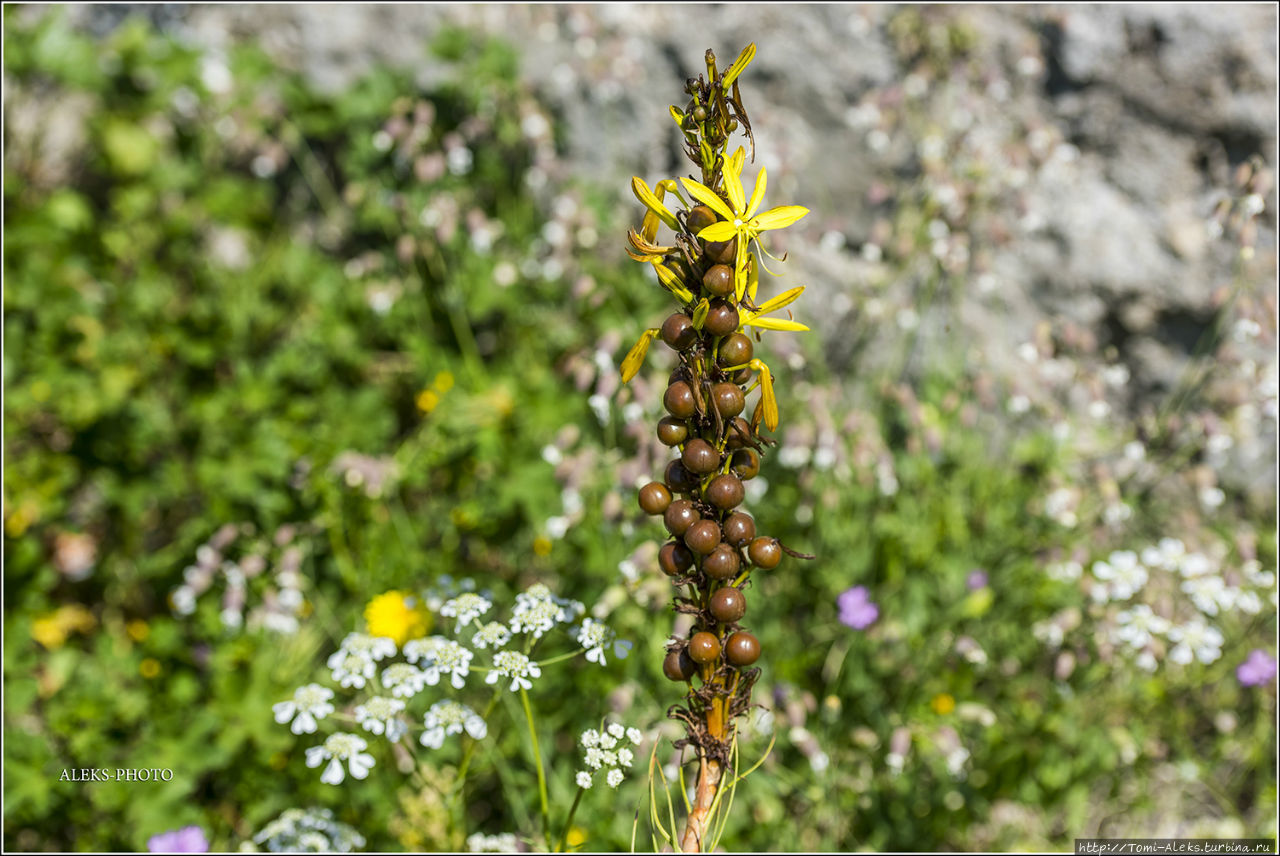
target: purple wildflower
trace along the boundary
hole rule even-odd
[[[854,629],[861,630],[867,628],[876,621],[879,615],[879,610],[877,605],[869,600],[867,589],[863,586],[856,586],[845,591],[837,597],[837,605],[839,609],[839,620],[844,624]]]
[[[1260,686],[1268,684],[1277,677],[1277,662],[1262,650],[1254,649],[1244,663],[1238,666],[1236,673],[1239,683],[1244,686]]]
[[[968,573],[966,580],[966,585],[969,590],[977,590],[987,587],[988,583],[988,576],[986,570],[979,568],[975,568]]]
[[[204,853],[209,851],[209,843],[202,829],[197,826],[188,826],[183,828],[158,834],[150,838],[147,843],[148,851],[154,853]]]

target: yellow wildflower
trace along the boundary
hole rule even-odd
[[[144,678],[149,680],[158,677],[161,671],[161,665],[156,659],[147,657],[141,661],[139,669],[140,673]]]
[[[942,715],[946,715],[951,713],[955,710],[956,704],[954,697],[947,693],[942,693],[935,696],[931,701],[931,706],[935,713]]]
[[[399,647],[409,640],[426,636],[432,627],[432,617],[419,598],[403,591],[389,591],[372,599],[367,606],[364,613],[369,632],[372,636],[391,638]]]
[[[62,647],[73,632],[88,632],[96,626],[96,622],[91,612],[80,604],[63,605],[53,612],[33,620],[31,634],[33,639],[47,649],[51,650]]]

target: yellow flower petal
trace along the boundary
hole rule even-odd
[[[745,194],[741,180],[741,174],[745,161],[745,152],[740,146],[730,157],[726,159],[722,170],[725,190],[733,210],[740,218],[745,209]]]
[[[805,289],[804,285],[789,290],[771,299],[764,304],[760,306],[755,315],[763,315],[776,311],[789,305],[801,296]]]
[[[802,206],[791,205],[774,208],[761,214],[752,221],[751,226],[756,232],[784,228],[794,223],[809,213],[809,209]]]
[[[644,181],[638,177],[632,177],[632,189],[638,200],[643,204],[664,223],[673,229],[678,231],[680,227],[673,213],[663,205],[661,201],[655,196]]]
[[[756,47],[755,43],[751,43],[743,49],[743,50],[731,66],[726,71],[721,80],[721,85],[726,92],[731,88],[733,83],[755,56],[756,51]]]
[[[710,241],[719,242],[726,241],[736,236],[737,232],[731,221],[720,221],[705,228],[698,233],[698,237]]]
[[[654,267],[663,286],[684,303],[692,302],[693,296],[689,290],[684,287],[679,276],[664,265],[654,262]]]
[[[753,217],[763,199],[764,194],[767,183],[767,174],[766,170],[763,166],[758,175],[751,199],[746,209],[745,218],[749,219]]]
[[[767,429],[772,432],[776,430],[779,423],[779,414],[770,371],[767,366],[762,366],[760,371],[761,387],[764,423]]]
[[[751,326],[760,329],[799,332],[809,331],[810,328],[798,322],[786,319],[764,318],[757,317],[749,319],[743,322],[744,326]]]
[[[735,219],[734,213],[718,195],[701,183],[691,179],[682,178],[681,181],[689,194],[715,211],[718,215],[731,222]]]
[[[620,371],[622,382],[627,383],[636,375],[643,363],[650,344],[659,332],[659,328],[652,328],[645,331],[638,342],[632,348],[622,362]]]

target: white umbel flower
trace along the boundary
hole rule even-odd
[[[321,776],[321,781],[327,784],[338,785],[345,779],[345,771],[342,762],[346,761],[352,776],[357,779],[365,779],[375,762],[372,756],[364,751],[367,747],[367,742],[356,734],[336,733],[327,738],[322,745],[309,748],[306,752],[306,765],[314,769],[326,760],[330,761]]]
[[[592,774],[587,771],[580,771],[576,774],[575,781],[579,788],[586,789],[590,789],[592,785]]]
[[[624,778],[623,770],[617,769],[611,769],[606,776],[606,782],[610,787],[615,789],[620,785]]]
[[[398,698],[372,697],[354,709],[354,715],[359,725],[373,734],[384,735],[392,742],[398,741],[407,731],[407,725],[399,715],[406,707],[406,702]]]
[[[397,650],[394,640],[386,637],[376,637],[361,633],[350,633],[344,639],[340,647],[350,653],[363,655],[375,663],[387,658],[396,656]]]
[[[484,738],[487,734],[487,726],[482,718],[467,706],[451,700],[445,700],[432,705],[424,716],[424,724],[425,730],[420,739],[421,744],[429,748],[438,749],[442,745],[446,736],[465,732],[476,740]]]
[[[1181,665],[1190,664],[1194,658],[1205,664],[1210,664],[1219,659],[1222,653],[1221,648],[1224,638],[1220,631],[1197,617],[1180,626],[1176,626],[1169,630],[1168,638],[1176,643],[1168,655],[1171,661]]]
[[[416,666],[405,663],[396,663],[390,665],[383,670],[381,681],[384,688],[390,691],[395,698],[412,698],[429,683],[436,683],[428,680],[428,674]]]
[[[457,632],[474,620],[487,613],[494,606],[490,600],[481,595],[468,592],[447,601],[440,608],[440,615],[457,618]]]
[[[493,667],[486,679],[486,683],[493,684],[503,677],[509,677],[513,680],[509,688],[513,692],[520,689],[527,690],[533,686],[530,678],[536,678],[541,676],[541,670],[538,664],[521,652],[503,650],[495,654]]]
[[[489,648],[499,649],[511,639],[511,633],[504,625],[497,622],[489,622],[472,636],[472,645],[481,650]]]
[[[1130,609],[1121,611],[1116,617],[1118,627],[1115,633],[1116,638],[1135,649],[1145,648],[1152,640],[1153,635],[1162,635],[1168,632],[1171,626],[1168,620],[1154,613],[1147,604],[1138,604]]]
[[[321,719],[334,711],[334,706],[328,702],[335,695],[331,689],[313,683],[297,689],[292,700],[285,701],[272,705],[276,723],[282,724],[291,720],[290,730],[295,734],[314,733],[317,729],[317,720]]]
[[[333,680],[343,687],[361,689],[365,686],[366,682],[374,677],[376,670],[375,662],[365,654],[351,652],[341,647],[328,658],[327,665],[331,672]]]

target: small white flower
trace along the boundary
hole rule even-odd
[[[366,656],[370,660],[376,663],[385,658],[394,657],[397,651],[394,640],[386,637],[376,637],[361,633],[349,633],[340,647],[347,652]]]
[[[434,656],[435,652],[440,646],[449,641],[444,637],[436,635],[424,638],[412,639],[405,643],[403,651],[406,659],[411,663],[417,663],[422,659],[431,660]]]
[[[306,750],[306,765],[311,768],[317,767],[326,760],[330,760],[321,776],[321,781],[327,784],[336,785],[342,782],[345,776],[342,760],[347,762],[352,776],[357,779],[364,779],[375,762],[373,756],[363,751],[367,748],[367,742],[356,734],[336,733],[327,738],[323,744]]]
[[[613,753],[607,753],[597,746],[587,748],[584,759],[587,766],[594,770],[599,770],[601,767],[606,765],[606,756]]]
[[[459,631],[473,620],[487,613],[492,607],[492,602],[483,596],[473,593],[464,593],[444,603],[439,610],[441,615],[457,618],[457,631]]]
[[[580,602],[555,597],[545,585],[538,583],[516,596],[516,605],[509,625],[513,633],[532,633],[535,640],[554,627],[556,623],[573,623],[585,610],[585,605]]]
[[[1168,633],[1168,638],[1176,643],[1169,653],[1170,660],[1181,665],[1190,664],[1194,658],[1205,664],[1213,663],[1222,655],[1221,649],[1224,639],[1220,631],[1197,617],[1183,625],[1174,627]]]
[[[1147,604],[1138,604],[1128,610],[1124,610],[1117,614],[1116,619],[1119,625],[1115,635],[1121,641],[1136,649],[1145,648],[1151,641],[1153,634],[1165,634],[1170,628],[1170,621],[1153,613],[1152,609]]]
[[[497,622],[488,622],[472,637],[472,643],[477,649],[500,648],[510,640],[512,634],[505,626]]]
[[[433,636],[419,640],[411,640],[405,647],[406,658],[415,664],[420,660],[424,661],[422,667],[425,683],[431,686],[438,685],[441,674],[450,674],[452,687],[459,689],[465,687],[465,679],[469,672],[473,653],[457,642],[440,636]]]
[[[1216,616],[1220,610],[1229,610],[1235,606],[1239,589],[1228,587],[1222,577],[1214,574],[1186,579],[1181,585],[1181,590],[1188,595],[1199,611],[1207,615]]]
[[[1214,573],[1216,569],[1214,563],[1207,557],[1200,553],[1191,553],[1180,558],[1177,568],[1183,577],[1194,578]]]
[[[513,679],[509,690],[514,691],[520,689],[529,690],[532,686],[531,678],[536,678],[541,676],[540,666],[522,653],[514,651],[500,651],[495,654],[493,667],[486,679],[486,683],[494,684],[502,677],[509,677]]]
[[[382,677],[382,686],[390,691],[395,698],[412,698],[426,686],[428,677],[427,673],[415,666],[405,663],[396,663],[390,665],[383,670]]]
[[[398,698],[373,697],[354,709],[354,715],[357,721],[365,730],[378,735],[385,734],[388,740],[396,742],[407,732],[407,726],[398,714],[405,710],[406,703]]]
[[[576,774],[575,781],[579,788],[588,789],[592,787],[592,774],[587,771],[580,771]]]
[[[588,617],[584,619],[575,637],[579,644],[586,649],[586,658],[588,662],[595,662],[603,666],[607,664],[604,653],[604,646],[611,640],[612,632],[607,626]]]
[[[376,670],[375,662],[365,654],[349,652],[341,647],[328,658],[327,665],[331,672],[333,680],[339,683],[343,688],[353,687],[357,689],[363,688],[366,682],[374,677]]]
[[[519,851],[518,841],[515,835],[511,833],[503,833],[496,835],[486,835],[482,833],[475,833],[467,837],[466,841],[467,851],[473,853],[513,853]]]
[[[615,722],[608,725],[606,729],[610,736],[619,739],[625,735],[625,728],[620,724]]]
[[[643,740],[643,733],[637,728],[632,727],[626,729],[626,735],[633,744],[639,745]]]
[[[290,729],[294,734],[313,733],[317,730],[317,720],[323,718],[334,711],[334,706],[328,702],[335,695],[331,689],[312,683],[296,690],[293,699],[272,705],[276,723],[282,724],[293,719]]]
[[[595,747],[599,745],[600,733],[594,729],[588,729],[582,733],[580,739],[581,745],[587,749]]]
[[[606,776],[606,782],[610,787],[615,789],[620,785],[624,778],[624,775],[620,769],[611,769]]]
[[[445,700],[432,705],[424,716],[424,724],[425,730],[420,739],[423,746],[435,749],[440,748],[446,736],[465,732],[478,741],[487,735],[487,726],[484,720],[469,707],[451,700]]]
[[[619,748],[617,751],[617,762],[620,767],[630,767],[635,759],[632,750],[625,748]]]

